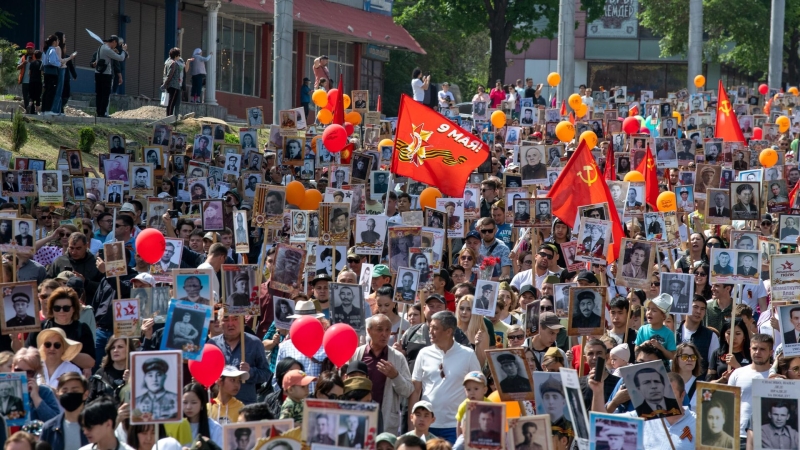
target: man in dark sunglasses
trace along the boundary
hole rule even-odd
[[[546,277],[550,275],[557,275],[556,273],[549,270],[551,260],[558,257],[555,249],[552,244],[543,244],[538,249],[535,257],[534,266],[532,269],[525,270],[515,275],[510,283],[519,289],[524,285],[532,285],[540,290]]]
[[[502,260],[499,265],[495,265],[492,276],[492,280],[496,281],[501,277],[509,276],[511,271],[512,262],[509,256],[510,251],[507,245],[495,237],[497,228],[496,223],[491,217],[486,217],[479,220],[476,229],[480,230],[482,240],[479,251],[481,256],[485,257],[487,256],[498,257]]]

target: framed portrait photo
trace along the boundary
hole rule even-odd
[[[161,350],[156,351],[133,352],[130,356],[131,384],[131,406],[130,423],[135,424],[146,424],[173,423],[178,422],[183,418],[181,395],[183,385],[182,380],[182,357],[180,351]],[[148,377],[148,383],[143,382]]]
[[[172,269],[173,283],[173,288],[175,291],[175,299],[182,300],[209,305],[212,305],[211,300],[213,296],[212,287],[212,277],[216,278],[210,269]]]
[[[497,297],[499,290],[499,284],[500,283],[488,280],[478,280],[476,285],[475,296],[472,306],[472,314],[475,314],[490,317],[494,316]]]
[[[38,299],[36,281],[25,281],[27,282],[7,283],[0,283],[3,295],[3,300],[2,317],[0,317],[0,327],[3,334],[32,332],[41,331],[41,325],[38,312],[41,307]]]
[[[644,448],[644,420],[636,417],[629,417],[616,414],[608,414],[593,412],[589,412],[590,442],[590,450],[600,450],[604,449],[611,450],[637,449]]]
[[[632,403],[639,417],[645,420],[657,419],[663,417],[682,415],[683,409],[676,399],[670,383],[662,381],[668,379],[666,370],[661,360],[620,367],[620,373],[630,393]],[[643,393],[638,386],[643,386],[655,383],[660,387],[659,391]],[[698,386],[698,396],[701,391]]]
[[[360,286],[356,284],[336,283],[329,283],[330,296],[332,305],[331,318],[332,323],[344,323],[349,325],[355,330],[358,335],[363,336],[366,332],[364,312],[364,306],[369,307],[364,300],[363,291]]]
[[[570,289],[568,335],[573,336],[579,336],[586,333],[595,334],[601,334],[605,324],[604,306],[606,302],[607,290],[601,287],[578,287]]]
[[[223,293],[225,298],[224,305],[226,314],[238,316],[241,315],[251,315],[256,316],[260,315],[259,307],[257,298],[258,288],[258,265],[240,265],[222,264],[222,271]]]
[[[2,415],[5,420],[6,426],[25,426],[29,421],[29,408],[30,402],[29,397],[27,376],[25,372],[10,372],[8,373],[0,373],[0,392],[3,392],[5,399]]]
[[[281,243],[277,245],[277,250],[275,256],[275,270],[272,276],[272,282],[274,282],[277,289],[285,292],[289,292],[293,289],[301,286],[305,259],[305,251],[291,245]]]
[[[302,435],[306,437],[306,441],[313,446],[322,445],[350,448],[367,448],[367,442],[375,442],[378,426],[378,404],[346,401],[313,399],[309,398],[305,403],[303,410]]]
[[[527,359],[523,348],[509,348],[507,349],[496,349],[486,350],[491,371],[496,386],[502,401],[527,400],[531,401],[535,400],[532,382],[533,378],[531,370],[527,363]]]
[[[796,436],[800,426],[800,416],[798,416],[798,406],[800,406],[800,390],[796,389],[796,381],[781,379],[754,379],[752,386],[752,424],[754,448],[760,450],[784,449],[793,448],[792,445],[797,446],[797,442],[787,441],[786,436]],[[740,406],[737,400],[736,407],[738,412]],[[738,420],[735,425],[739,425]]]
[[[697,404],[697,449],[705,450],[720,449],[727,449],[734,450],[739,447],[741,387],[713,383],[697,382],[696,392]]]
[[[503,404],[488,402],[478,402],[468,401],[466,407],[466,414],[464,418],[465,449],[486,450],[501,450],[505,448],[505,441],[506,433],[504,432],[505,416],[505,408]]]
[[[416,296],[419,286],[420,271],[414,269],[405,267],[401,267],[398,272],[395,278],[394,295],[394,301],[398,303],[411,304],[412,306],[415,302]]]

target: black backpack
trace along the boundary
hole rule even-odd
[[[106,60],[105,59],[101,57],[101,53],[102,47],[101,45],[96,54],[97,55],[95,69],[96,73],[100,74],[104,74],[107,68],[108,68],[108,64]]]

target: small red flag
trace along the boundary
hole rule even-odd
[[[405,95],[402,95],[398,116],[391,172],[436,187],[444,194],[451,197],[462,197],[469,174],[486,161],[490,154],[490,148],[474,135],[435,111]]]
[[[607,180],[616,180],[616,172],[614,151],[613,144],[613,139],[611,139],[607,150],[604,177]]]
[[[562,100],[560,111],[560,116],[563,117],[567,116],[567,111],[566,104],[564,100]]]
[[[609,246],[607,258],[609,264],[617,259],[621,242],[624,237],[624,233],[619,218],[619,214],[614,213],[614,202],[609,189],[602,176],[585,141],[581,141],[578,147],[551,188],[546,197],[552,199],[552,213],[569,226],[574,228],[577,211],[579,206],[606,202],[612,212],[611,217],[612,225],[613,244]]]
[[[343,84],[342,79],[344,78],[340,76],[337,88],[338,92],[336,104],[334,105],[333,118],[332,123],[342,125],[343,127],[345,120],[344,105],[343,94]]]
[[[800,182],[797,182],[790,192],[788,198],[789,198],[789,202],[790,208],[794,205],[795,205],[795,200],[798,193],[798,191],[800,187]]]
[[[646,202],[657,211],[657,200],[659,193],[659,182],[657,173],[655,160],[648,143],[646,150],[646,156],[635,169],[639,172],[642,173],[645,179],[645,192]]]
[[[727,93],[724,89],[722,80],[720,78],[718,88],[718,95],[717,110],[715,130],[715,138],[721,138],[725,141],[732,142],[746,142],[742,132],[735,113],[729,100]]]

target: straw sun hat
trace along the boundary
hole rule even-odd
[[[62,361],[70,361],[79,354],[82,348],[82,343],[67,338],[65,332],[60,328],[55,327],[42,330],[37,337],[37,347],[40,349],[40,353],[43,360],[45,359],[45,351],[43,348],[45,341],[53,335],[57,335],[61,339],[63,352],[62,357]]]

